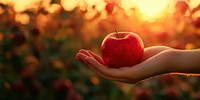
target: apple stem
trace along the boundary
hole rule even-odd
[[[115,29],[115,31],[117,34],[118,38],[120,38],[118,31]]]

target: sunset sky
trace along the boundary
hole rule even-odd
[[[152,0],[155,2],[153,2],[150,0],[114,0],[122,7],[122,9],[123,7],[129,16],[132,12],[131,13],[130,9],[133,8],[137,9],[142,19],[152,19],[157,18],[163,16],[168,12],[173,12],[175,1],[176,0]],[[6,4],[10,4],[14,5],[14,8],[16,12],[21,12],[27,9],[33,9],[37,10],[38,9],[38,5],[45,7],[49,12],[53,12],[61,6],[58,4],[56,4],[50,5],[51,0],[10,0],[0,0],[1,3]],[[96,10],[100,12],[103,12],[106,5],[106,2],[103,0],[61,0],[61,5],[66,11],[70,11],[77,7],[78,7],[83,10],[86,9],[92,13],[95,13],[91,11],[92,6],[96,5]],[[199,3],[200,5],[200,0],[190,0],[190,6],[191,8],[196,7]],[[1,10],[0,8],[0,12],[2,12]]]

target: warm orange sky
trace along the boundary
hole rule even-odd
[[[164,2],[163,3],[167,1],[167,2],[170,1],[177,1],[175,0],[156,0],[158,1],[152,0],[153,1],[149,0],[121,0],[121,4],[124,8],[129,8],[136,5],[142,5],[144,6],[150,4],[148,3],[152,3],[149,5],[159,6],[164,5],[160,2]],[[42,0],[1,0],[0,1],[0,2],[5,4],[10,3],[14,3],[16,11],[21,11],[27,8],[35,6],[32,4],[36,3],[36,4]],[[81,5],[85,5],[83,4],[85,3],[90,6],[95,5],[103,6],[105,5],[105,1],[103,0],[60,0],[65,3],[66,7],[70,9],[71,8],[72,10],[73,6]],[[200,0],[190,0],[190,5],[193,7],[198,5],[199,3],[200,5]],[[46,4],[50,2],[52,0],[43,0],[41,1],[45,3],[46,3]],[[120,0],[116,0],[116,1],[120,1]],[[156,1],[156,5],[155,3]],[[99,8],[101,8],[100,6]],[[159,5],[160,4],[162,5]]]
[[[148,19],[156,18],[165,14],[164,10],[166,10],[166,8],[171,11],[170,6],[173,7],[175,0],[121,0],[117,0],[122,7],[123,8],[126,10],[127,14],[131,13],[129,12],[128,12],[130,8],[137,8],[141,15],[141,18]],[[5,3],[3,4],[13,3],[14,7],[16,12],[20,12],[30,8],[37,9],[37,7],[36,5],[40,3],[41,4],[46,7],[46,9],[50,12],[52,12],[61,6],[57,4],[55,4],[50,6],[49,4],[51,0],[43,0],[40,2],[41,0],[0,0],[0,2]],[[64,9],[69,11],[74,9],[77,6],[82,9],[88,9],[90,10],[93,5],[96,5],[96,9],[99,11],[103,11],[105,7],[106,4],[104,0],[61,0],[61,3],[64,8]],[[190,0],[190,4],[191,8],[196,7],[199,3],[200,5],[200,0]],[[155,3],[156,1],[156,5]]]

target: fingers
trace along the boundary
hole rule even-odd
[[[88,67],[94,72],[99,75],[99,76],[104,78],[110,80],[121,82],[132,84],[137,82],[140,80],[131,79],[131,77],[127,76],[127,70],[130,70],[130,67],[126,67],[117,69],[113,68],[110,68],[104,65],[102,58],[98,56],[92,52],[88,50],[83,50],[83,49],[78,52],[80,53],[77,53],[76,58],[86,64],[87,66]]]
[[[81,53],[82,53],[88,56],[88,57],[92,57],[92,55],[87,51],[89,50],[84,50],[82,49],[78,52]]]
[[[88,63],[99,72],[104,73],[104,75],[114,77],[121,77],[124,75],[122,74],[123,72],[118,69],[110,68],[107,67],[102,65],[103,64],[101,64],[97,62],[93,59],[90,57],[89,57],[85,59],[87,63]]]
[[[88,51],[98,62],[104,65],[105,65],[105,64],[102,58],[90,51]]]
[[[100,57],[89,50],[84,50],[82,49],[78,52],[86,54],[88,56],[92,57],[100,63],[104,65],[105,65],[105,64],[101,57]]]
[[[89,68],[100,76],[106,79],[117,81],[129,83],[127,82],[130,81],[122,77],[122,75],[119,69],[114,69],[108,68],[108,67],[103,65],[96,60],[97,59],[101,59],[99,58],[94,59],[93,56],[89,55],[87,51],[85,50],[81,50],[79,51],[81,52],[77,53],[76,58],[77,58],[86,64],[87,64],[87,65]],[[91,54],[97,57],[99,57],[93,54]]]
[[[106,76],[102,74],[97,71],[92,67],[91,66],[90,64],[85,61],[85,58],[89,57],[88,56],[82,53],[78,53],[77,56],[78,59],[79,57],[79,61],[80,60],[88,66],[86,67],[88,67],[93,71],[102,77],[108,78]]]
[[[109,67],[103,65],[97,61],[96,62],[96,58],[95,60],[90,54],[89,55],[87,51],[79,51],[82,52],[77,54],[77,58],[84,62],[86,64],[90,65],[92,69],[104,74],[104,75],[114,77],[115,76],[120,77],[118,76],[122,76],[120,70],[111,68],[107,68]]]
[[[127,83],[131,84],[132,83],[136,83],[131,81],[130,80],[130,79],[123,78],[123,77],[118,74],[114,72],[112,72],[112,70],[108,68],[105,67],[107,66],[103,66],[99,64],[98,65],[98,61],[97,63],[93,58],[87,57],[89,58],[85,58],[87,64],[91,69],[92,70],[100,76],[106,79],[115,81]],[[118,70],[117,68],[116,70]]]
[[[128,83],[135,83],[147,78],[153,76],[165,73],[162,68],[161,66],[166,65],[164,62],[166,57],[164,57],[162,53],[166,50],[171,48],[168,47],[160,46],[157,46],[153,47],[145,48],[144,57],[143,59],[144,61],[132,67],[123,67],[118,69],[110,68],[104,65],[102,58],[92,52],[88,50],[80,50],[79,53],[77,53],[76,57],[83,62],[93,71],[100,76],[106,79],[116,81]]]

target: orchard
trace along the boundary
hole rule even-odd
[[[200,48],[200,0],[112,0],[23,0],[0,0],[0,100],[200,100],[200,77],[179,75],[161,75],[142,81],[136,84],[128,84],[111,81],[102,78],[97,75],[76,59],[76,53],[83,48],[90,50],[100,55],[105,48],[101,48],[103,41],[107,35],[118,30],[119,32],[132,32],[141,38],[142,42],[141,47],[137,47],[141,50],[141,56],[143,53],[143,48],[151,46],[162,45],[172,47],[178,49],[195,49]],[[122,46],[129,48],[130,41],[124,41]],[[140,63],[140,57],[134,64]],[[109,47],[114,47],[114,44],[109,44]],[[124,61],[119,64],[127,64]],[[110,53],[105,53],[105,57]]]

